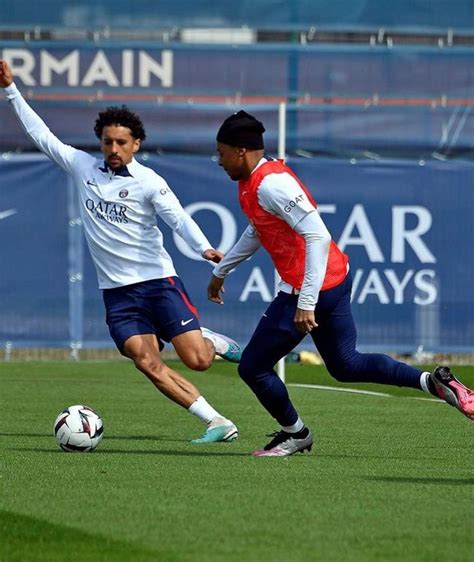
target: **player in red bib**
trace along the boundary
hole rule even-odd
[[[332,239],[317,210],[317,206],[308,190],[290,168],[281,161],[268,159],[264,154],[263,124],[245,111],[239,111],[226,119],[217,133],[217,150],[220,164],[233,181],[238,181],[240,206],[250,223],[236,244],[215,268],[208,289],[208,298],[222,305],[222,292],[225,276],[239,264],[250,257],[262,246],[267,250],[281,278],[278,294],[264,314],[241,357],[238,372],[280,427],[268,444],[253,454],[257,456],[285,456],[311,449],[313,442],[312,434],[299,416],[290,400],[286,387],[274,370],[276,363],[298,345],[306,334],[310,334],[330,374],[341,382],[369,382],[416,388],[443,399],[474,420],[474,393],[457,380],[447,367],[437,367],[431,374],[381,354],[361,354],[356,349],[356,328],[353,320],[350,301],[352,280],[347,257]]]

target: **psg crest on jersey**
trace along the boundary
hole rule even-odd
[[[129,193],[128,190],[124,189],[119,192],[119,197],[122,198],[122,199],[127,197]]]

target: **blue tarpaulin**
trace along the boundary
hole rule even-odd
[[[472,181],[474,166],[472,162],[380,160],[361,161],[321,158],[291,158],[289,163],[310,189],[334,238],[350,257],[350,267],[354,278],[353,307],[359,331],[359,343],[362,348],[412,352],[422,345],[426,350],[472,352],[474,348],[474,297],[472,292],[474,231],[472,223],[474,200]],[[53,346],[79,342],[86,347],[112,345],[105,326],[103,308],[94,270],[80,233],[77,204],[71,182],[64,173],[42,156],[24,155],[0,159],[0,346],[9,340],[16,346],[40,345]],[[165,243],[205,325],[230,334],[245,343],[273,295],[275,282],[272,264],[262,249],[229,276],[226,282],[226,305],[218,306],[207,301],[205,292],[212,267],[198,258],[158,220],[164,233]],[[236,184],[230,181],[211,156],[186,155],[141,156],[141,161],[164,176],[183,204],[198,222],[212,243],[226,252],[247,225],[237,203]]]

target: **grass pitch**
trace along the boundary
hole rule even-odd
[[[298,410],[316,436],[312,453],[282,459],[253,458],[250,453],[268,440],[265,434],[277,428],[244,384],[237,378],[235,366],[218,362],[206,373],[193,373],[176,364],[214,405],[239,425],[241,436],[236,443],[193,446],[190,441],[204,430],[197,420],[161,396],[127,361],[87,363],[0,363],[0,562],[284,562],[473,562],[473,482],[472,423],[444,403],[431,401],[421,392],[369,385],[350,385],[387,393],[388,397],[289,387]],[[96,452],[70,455],[59,450],[52,435],[52,423],[63,407],[82,402],[98,410],[105,423],[105,437]],[[338,386],[320,367],[287,365],[287,381]],[[474,368],[460,368],[455,371],[472,387],[474,383]]]

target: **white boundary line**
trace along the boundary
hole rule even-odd
[[[303,388],[308,388],[326,390],[332,391],[343,392],[368,395],[391,398],[393,395],[385,393],[370,391],[356,389],[350,388],[342,388],[329,386],[319,385],[304,384],[294,383],[290,383],[286,386],[291,386]]]
[[[414,397],[404,397],[411,400],[426,401],[434,402],[442,404],[447,404],[443,400],[434,398],[415,397]]]
[[[295,387],[304,388],[324,390],[357,394],[391,398],[395,397],[399,397],[406,398],[412,400],[435,402],[441,404],[445,404],[442,400],[434,398],[416,397],[406,397],[379,392],[355,389],[351,388],[344,388],[321,385],[304,384],[294,383],[288,383],[287,386],[291,386]]]

